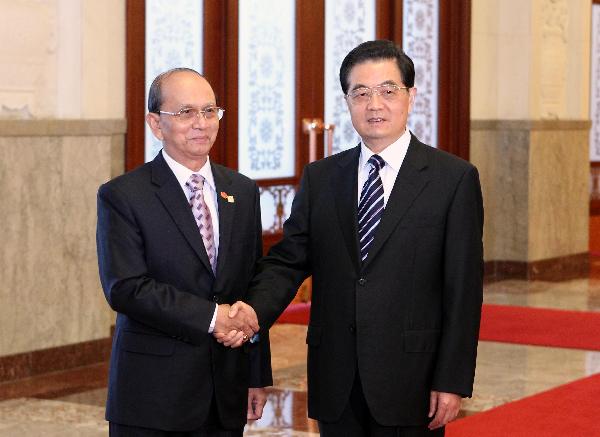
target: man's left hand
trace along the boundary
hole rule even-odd
[[[242,301],[237,301],[236,303],[229,307],[228,316],[229,320],[236,320],[246,326],[250,326],[253,331],[245,332],[245,330],[235,329],[228,331],[222,329],[221,325],[215,327],[213,334],[217,341],[227,347],[236,348],[241,346],[252,338],[255,332],[259,331],[257,316],[253,308]],[[216,322],[220,322],[218,318]]]
[[[266,392],[264,388],[249,388],[248,393],[248,397],[247,420],[256,420],[262,417],[264,405],[266,404],[267,397]]]
[[[455,419],[459,412],[462,399],[459,395],[452,393],[439,392],[435,391],[431,391],[430,398],[430,408],[428,417],[433,417],[433,420],[429,423],[428,428],[431,430],[439,428],[444,426],[451,421]]]
[[[248,340],[248,336],[242,331],[233,330],[228,333],[223,333],[217,332],[213,333],[214,338],[220,343],[227,347],[236,348],[241,346]]]

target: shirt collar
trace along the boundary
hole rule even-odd
[[[185,190],[185,185],[191,175],[195,173],[201,175],[213,190],[216,192],[215,184],[211,168],[210,159],[207,155],[207,160],[203,167],[199,171],[195,172],[189,169],[169,156],[167,152],[163,149],[162,152],[164,158],[167,164],[175,175],[181,187]]]
[[[386,165],[397,172],[399,170],[407,151],[411,139],[411,135],[409,130],[405,128],[405,132],[393,143],[388,146],[382,151],[378,155],[385,161]],[[359,168],[363,169],[368,163],[369,158],[374,154],[361,140],[361,149],[359,161]]]

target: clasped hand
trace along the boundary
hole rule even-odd
[[[231,306],[227,304],[219,305],[217,311],[217,317],[213,334],[218,342],[226,346],[234,348],[239,347],[254,336],[260,329],[256,313],[252,307],[242,301],[238,301]]]

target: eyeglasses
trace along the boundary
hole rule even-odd
[[[194,108],[183,108],[177,112],[159,111],[157,112],[160,114],[170,115],[176,117],[180,120],[184,122],[188,122],[194,120],[202,115],[206,120],[212,120],[216,119],[221,120],[223,116],[225,111],[223,108],[212,106],[201,110]]]
[[[352,90],[345,96],[354,104],[363,104],[369,102],[373,94],[377,94],[387,101],[395,101],[400,95],[401,90],[409,90],[411,87],[403,87],[393,84],[385,84],[383,85],[379,85],[371,88],[367,87],[363,87]]]

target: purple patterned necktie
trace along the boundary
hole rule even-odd
[[[364,262],[367,257],[370,245],[373,241],[376,229],[381,219],[384,209],[384,193],[382,181],[379,172],[385,165],[385,162],[379,155],[373,154],[368,161],[371,167],[368,177],[363,186],[361,193],[358,210],[358,225],[361,261]]]
[[[203,189],[205,178],[198,174],[192,174],[186,183],[190,193],[189,203],[196,221],[198,228],[203,240],[204,244],[213,273],[216,272],[216,252],[211,214],[204,199]]]

